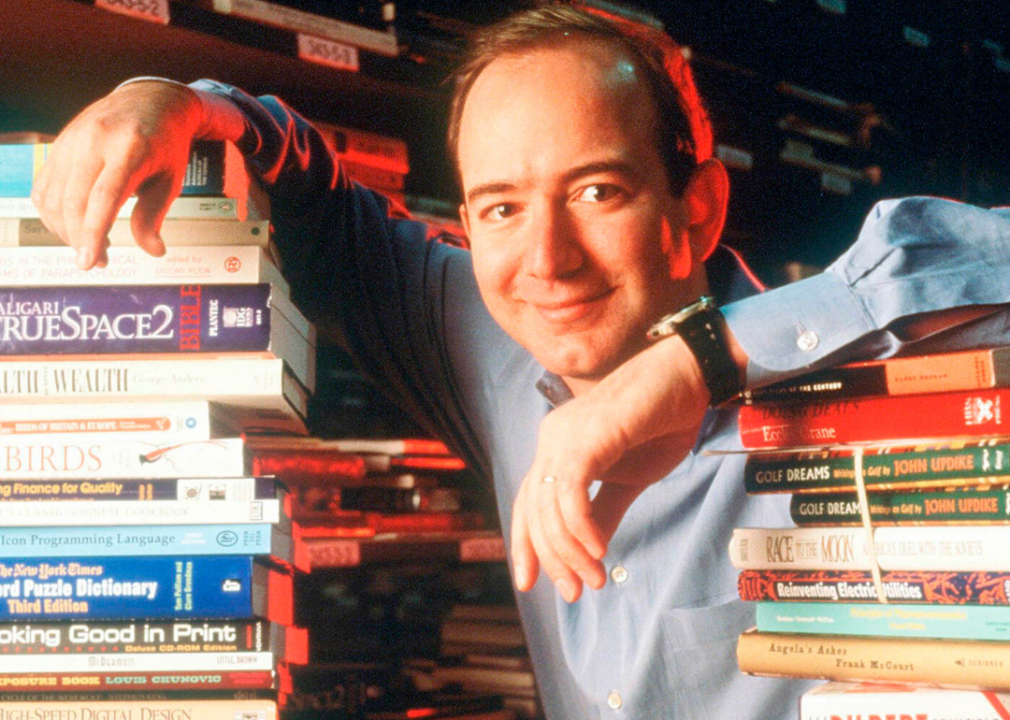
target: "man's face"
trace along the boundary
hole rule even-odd
[[[678,309],[697,295],[684,279],[698,276],[685,235],[687,220],[683,201],[672,196],[657,146],[653,104],[624,55],[581,39],[565,45],[497,59],[478,76],[466,100],[461,119],[458,154],[465,200],[461,212],[470,238],[475,275],[484,300],[495,320],[549,370],[566,378],[591,380],[600,378],[643,347],[645,330],[664,313]]]

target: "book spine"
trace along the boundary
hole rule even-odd
[[[949,523],[1010,523],[1010,490],[952,489],[947,491],[891,493],[867,493],[867,500],[871,521],[875,524],[923,525]],[[790,506],[791,517],[798,526],[836,525],[861,525],[861,516],[856,493],[829,493],[812,495],[793,495]]]
[[[72,673],[59,671],[47,671],[28,673],[0,673],[0,690],[22,690],[56,692],[106,691],[145,690],[167,691],[190,690],[237,690],[274,689],[278,682],[277,673],[266,670],[228,670],[201,672],[184,669],[178,672],[131,670],[124,672],[112,670],[97,672],[93,671]]]
[[[28,623],[0,623],[0,650],[4,655],[35,654],[71,656],[92,654],[100,646],[104,655],[124,655],[160,653],[173,654],[181,653],[264,652],[277,650],[278,639],[284,633],[261,620],[170,621],[166,622],[144,621],[84,621]]]
[[[216,507],[221,503],[242,503],[278,499],[280,491],[275,479],[270,477],[251,478],[135,479],[83,480],[74,479],[54,481],[47,479],[35,481],[0,481],[0,503],[17,503],[21,505],[33,501],[44,501],[48,504],[68,504],[72,501],[96,501],[104,504],[125,501],[155,502],[174,501],[204,504]]]
[[[206,220],[245,220],[238,198],[210,198],[195,196],[182,196],[172,201],[167,212],[166,218],[171,219]],[[28,197],[0,197],[0,218],[15,218],[40,219],[40,213]],[[117,218],[129,220],[136,203],[136,198],[132,197],[127,199],[117,214]]]
[[[1010,637],[1010,615],[1005,607],[971,606],[946,606],[891,604],[814,603],[798,602],[790,603],[758,602],[756,609],[756,626],[760,632],[919,638],[957,639],[1005,641]]]
[[[963,526],[949,525],[941,527],[920,527],[887,526],[874,528],[876,558],[881,570],[980,571],[1002,572],[1010,570],[1010,526]],[[861,528],[842,528],[832,526],[776,529],[739,528],[734,530],[730,545],[730,558],[737,569],[871,570],[871,562],[867,551],[865,531]]]
[[[279,499],[268,500],[198,502],[187,500],[151,500],[140,502],[128,502],[97,500],[89,502],[70,501],[32,502],[0,502],[0,528],[27,527],[106,526],[208,524],[280,523],[284,520]]]
[[[282,397],[283,360],[273,358],[216,356],[212,357],[191,356],[168,359],[155,356],[135,359],[99,358],[88,356],[52,360],[45,358],[0,361],[0,397],[8,402],[38,400],[45,397],[53,401],[91,401],[104,402],[116,399],[153,402],[158,400],[181,399],[202,399],[226,402],[266,396]]]
[[[986,389],[1005,385],[1010,378],[1007,373],[1008,350],[1004,349],[939,354],[862,363],[826,369],[785,382],[745,392],[745,399],[752,402],[806,402],[883,395],[903,395]]]
[[[291,551],[290,537],[286,540],[269,524],[233,524],[229,525],[166,525],[135,527],[98,526],[85,528],[64,527],[54,528],[40,527],[7,529],[0,536],[0,557],[34,558],[58,556],[73,557],[130,557],[184,555],[273,555],[286,562]]]
[[[1010,658],[1010,643],[986,641],[936,640],[763,633],[747,631],[738,640],[737,659],[741,672],[758,675],[846,680],[923,683],[974,689],[980,687],[1001,691],[1010,690],[1010,676],[1006,672]]]
[[[196,141],[192,145],[181,189],[182,195],[223,195],[230,186],[231,175],[245,172],[244,166],[234,168],[236,157],[242,158],[237,152],[226,152],[226,144],[221,141]],[[42,167],[52,147],[52,143],[28,143],[24,144],[0,144],[0,197],[11,198],[29,198],[35,177]]]
[[[53,655],[48,653],[41,655],[0,655],[0,674],[43,673],[57,670],[68,673],[86,673],[100,668],[110,672],[210,672],[223,670],[268,671],[273,669],[276,659],[272,652],[205,652],[151,653],[129,655],[93,652],[89,653]]]
[[[270,349],[271,332],[270,285],[195,285],[26,288],[8,289],[0,292],[0,353],[7,356],[25,355],[262,351]]]
[[[0,405],[0,443],[40,441],[39,439],[71,438],[78,443],[99,438],[127,438],[159,443],[198,441],[210,440],[211,434],[210,404],[201,400],[155,403],[67,404],[38,404]]]
[[[119,718],[123,720],[136,720],[160,718],[184,718],[188,720],[220,720],[225,717],[247,720],[277,720],[277,706],[273,700],[211,700],[183,697],[178,699],[157,701],[152,700],[130,701],[79,700],[75,701],[47,702],[42,707],[34,703],[4,702],[1,717],[5,720],[27,720],[38,717],[57,718],[76,720],[87,718]]]
[[[824,720],[831,718],[897,720],[930,720],[935,717],[947,720],[1006,720],[1010,715],[1010,696],[981,690],[962,690],[891,685],[881,688],[868,684],[842,683],[830,683],[805,694],[800,698],[800,720]]]
[[[988,484],[999,478],[1010,478],[1010,444],[1004,441],[987,440],[979,442],[916,447],[906,446],[867,449],[862,460],[865,487],[891,490],[951,486],[975,483]],[[855,488],[855,470],[851,450],[821,452],[760,454],[748,457],[744,473],[745,490],[751,494],[787,492],[850,490]]]
[[[262,615],[264,589],[259,582],[268,571],[254,564],[252,556],[168,557],[140,557],[120,558],[103,556],[81,560],[46,558],[0,562],[0,620],[97,620],[127,617],[164,618],[238,618]]]
[[[60,249],[62,257],[70,257],[69,268],[62,262],[37,268],[36,277],[50,280],[47,284],[68,284],[71,279],[75,284],[82,278],[95,277],[104,280],[136,270],[131,266],[124,268],[122,260],[113,266],[114,252],[110,254],[110,267],[105,269],[95,268],[87,272],[76,271],[72,254],[59,236],[46,228],[38,218],[0,215],[0,248],[5,251],[0,257],[0,275],[6,284],[14,284],[15,276],[7,276],[16,265],[6,259],[10,248],[49,247]],[[209,222],[205,219],[168,218],[162,222],[160,234],[169,251],[162,261],[166,263],[173,257],[172,249],[176,247],[242,246],[268,247],[270,235],[269,220],[226,220],[222,222]],[[138,248],[128,218],[116,218],[107,236],[113,250],[121,251],[128,249],[139,253],[138,257],[147,255]],[[148,257],[140,264],[161,267],[161,263],[154,262]],[[170,279],[161,282],[171,284],[179,279]]]
[[[899,439],[997,435],[1004,428],[1001,409],[1003,403],[1010,395],[1010,390],[991,390],[976,392],[965,392],[810,403],[751,406],[740,407],[738,419],[741,444],[748,449],[804,446]]]
[[[879,602],[871,573],[859,571],[807,571],[743,570],[738,577],[738,588],[741,599],[746,601],[803,602]],[[1010,605],[1010,572],[970,572],[893,571],[881,573],[882,586],[887,600],[908,604],[967,605],[981,604],[1005,606]]]
[[[139,440],[68,442],[47,440],[36,443],[18,442],[0,442],[0,480],[72,480],[180,478],[199,478],[203,477],[234,478],[245,476],[246,463],[243,440],[230,438],[167,445]]]
[[[216,12],[235,15],[288,30],[302,32],[349,44],[384,55],[395,57],[399,53],[396,35],[392,32],[383,32],[343,22],[336,19],[261,0],[213,0],[212,6]]]

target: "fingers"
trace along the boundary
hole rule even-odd
[[[580,506],[584,508],[585,517],[581,521],[591,523],[591,506],[585,486],[574,491],[569,487],[577,484],[556,478],[553,482],[544,482],[539,475],[530,475],[524,480],[515,503],[512,526],[512,551],[517,589],[524,591],[531,589],[537,580],[537,567],[542,568],[566,601],[573,602],[580,597],[584,583],[597,590],[606,583],[606,571],[599,559],[591,555],[568,527],[562,509],[562,498],[566,496],[581,497]]]

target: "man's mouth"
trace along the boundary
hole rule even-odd
[[[542,319],[550,324],[570,324],[584,319],[598,310],[613,291],[612,287],[604,291],[572,298],[543,300],[529,303]]]

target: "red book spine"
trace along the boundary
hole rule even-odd
[[[840,400],[802,404],[771,404],[740,407],[739,429],[742,446],[747,449],[817,446],[856,442],[865,442],[944,437],[974,437],[998,434],[1005,429],[1002,420],[1001,408],[1003,401],[1010,400],[1010,389]]]

